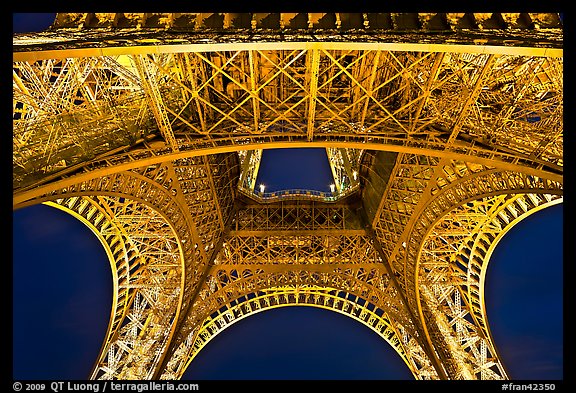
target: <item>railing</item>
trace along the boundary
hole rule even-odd
[[[261,192],[257,190],[252,191],[242,187],[238,187],[238,190],[243,194],[251,198],[261,202],[269,202],[292,199],[299,199],[316,200],[330,202],[338,200],[352,193],[357,190],[359,186],[355,185],[356,186],[350,187],[343,191],[326,192],[314,190],[300,189],[293,189],[270,192]]]

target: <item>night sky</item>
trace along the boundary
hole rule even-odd
[[[52,207],[40,205],[13,211],[13,379],[86,379],[99,352],[109,319],[112,294],[111,271],[104,249],[88,228],[71,216]],[[257,313],[234,324],[215,337],[200,353],[184,375],[184,379],[412,379],[412,374],[388,344],[367,327],[341,314],[311,307],[292,306]],[[512,379],[563,379],[563,345],[563,204],[533,214],[512,229],[504,238],[494,252],[487,272],[486,305],[491,331],[504,363]],[[265,183],[268,189],[309,188],[327,192],[331,179],[324,150],[300,149],[286,157],[288,150],[265,150],[258,181]],[[53,14],[45,20],[14,14],[14,31],[36,31],[44,29],[53,21]],[[31,22],[27,27],[19,27],[21,22]]]

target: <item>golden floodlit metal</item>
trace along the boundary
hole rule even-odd
[[[485,274],[492,252],[504,234],[526,216],[563,200],[563,24],[558,14],[520,13],[391,14],[387,13],[112,13],[63,13],[47,31],[13,35],[13,209],[44,202],[68,212],[91,228],[106,250],[113,273],[114,294],[109,326],[90,379],[179,379],[202,348],[224,328],[259,311],[291,305],[307,305],[343,313],[375,331],[394,348],[416,379],[508,379],[508,374],[491,337],[484,301]],[[299,190],[271,193],[255,184],[264,148],[325,147],[334,178],[333,193]]]

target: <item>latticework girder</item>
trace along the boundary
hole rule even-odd
[[[118,55],[41,60],[37,62],[16,61],[14,72],[15,109],[14,124],[14,189],[29,186],[48,175],[87,165],[111,165],[97,158],[158,134],[167,142],[154,146],[155,156],[219,146],[232,151],[242,150],[241,144],[256,145],[268,142],[299,142],[322,141],[330,147],[353,147],[360,149],[367,143],[384,144],[397,151],[430,149],[432,154],[473,156],[477,158],[496,159],[533,168],[547,167],[558,172],[562,164],[562,59],[559,54],[534,56],[528,48],[517,55],[495,53],[452,51],[448,44],[437,54],[424,45],[419,48],[391,48],[387,50],[366,43],[350,42],[346,50],[333,43],[319,43],[314,50],[305,41],[298,50],[291,47],[269,50],[229,50],[212,45],[187,52],[130,53],[130,48],[119,48]],[[330,154],[338,171],[347,166],[341,155]],[[345,174],[337,174],[336,181],[340,188]],[[128,150],[126,160],[136,152]]]
[[[417,379],[504,379],[509,378],[491,337],[483,293],[486,269],[493,249],[508,230],[527,215],[563,200],[563,84],[562,31],[557,15],[528,14],[60,14],[49,32],[14,37],[13,84],[13,208],[46,202],[78,217],[96,233],[108,255],[113,272],[114,298],[108,333],[90,377],[96,379],[179,379],[208,341],[236,320],[273,307],[304,304],[344,313],[373,329],[395,349]],[[270,198],[258,194],[255,183],[263,149],[293,147],[325,147],[335,182],[334,194],[288,193]]]

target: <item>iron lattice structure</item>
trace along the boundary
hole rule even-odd
[[[114,296],[107,335],[90,376],[94,379],[178,379],[209,340],[232,323],[262,310],[289,305],[310,305],[346,314],[374,330],[395,349],[417,379],[504,379],[509,378],[492,340],[484,302],[485,274],[491,253],[507,230],[531,213],[563,201],[563,70],[562,27],[558,14],[211,14],[58,14],[53,25],[45,32],[13,35],[13,208],[45,203],[71,213],[92,229],[107,251],[114,278]],[[337,186],[333,193],[293,192],[266,194],[254,189],[263,148],[325,147]]]

